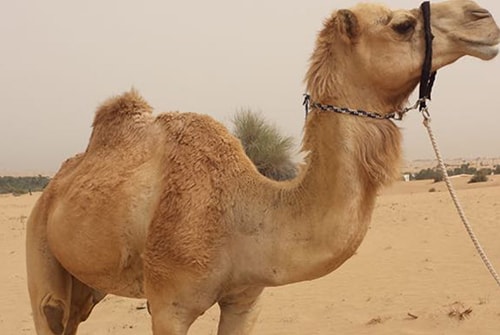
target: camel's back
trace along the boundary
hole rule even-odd
[[[183,230],[202,235],[198,248],[221,234],[223,224],[221,217],[227,212],[234,189],[234,179],[258,173],[238,142],[224,127],[210,117],[191,113],[166,113],[152,118],[150,109],[136,93],[132,92],[106,102],[97,112],[93,132],[86,151],[64,164],[45,192],[50,199],[48,221],[48,239],[56,256],[65,268],[87,284],[105,291],[123,295],[138,296],[142,295],[142,256],[149,230],[154,230],[148,235],[166,247],[173,248],[178,237],[172,238],[179,230],[176,224],[185,221]],[[183,216],[172,220],[182,207]],[[203,220],[198,220],[197,213],[203,213]],[[178,257],[190,257],[187,251]],[[175,258],[172,253],[167,252],[163,254]]]

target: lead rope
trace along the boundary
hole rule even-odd
[[[431,26],[431,10],[429,1],[424,1],[421,6],[424,22],[425,42],[426,48],[423,67],[422,68],[419,100],[421,100],[419,109],[422,114],[424,119],[423,123],[427,130],[438,161],[439,166],[442,173],[447,187],[454,204],[466,230],[483,262],[499,286],[500,286],[500,278],[486,254],[473,230],[471,225],[468,220],[462,207],[449,177],[435,137],[431,127],[431,120],[427,105],[427,100],[430,100],[432,89],[436,75],[436,71],[432,72],[432,42],[433,38]]]
[[[471,226],[467,218],[456,193],[449,177],[435,137],[431,127],[431,119],[427,107],[421,111],[424,118],[423,124],[426,128],[438,161],[439,166],[444,178],[447,187],[458,213],[469,236],[483,262],[498,285],[500,287],[500,278],[494,267],[487,256]]]

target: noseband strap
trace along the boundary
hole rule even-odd
[[[431,95],[432,89],[435,79],[437,73],[436,71],[432,72],[432,54],[433,56],[432,42],[434,37],[432,33],[431,24],[431,15],[430,2],[426,1],[421,4],[421,8],[423,16],[424,31],[425,45],[425,53],[421,76],[419,91],[420,107],[421,112],[427,107],[426,102],[427,99],[431,100]]]

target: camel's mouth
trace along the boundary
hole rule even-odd
[[[498,55],[499,51],[500,35],[500,29],[496,23],[491,13],[485,9],[474,6],[465,11],[465,16],[466,20],[460,25],[458,29],[449,29],[450,34],[462,47],[467,54],[485,60],[491,59]]]
[[[498,46],[500,42],[500,29],[497,25],[491,14],[487,9],[477,8],[470,11],[469,14],[472,18],[472,22],[470,22],[470,29],[467,30],[466,34],[459,37],[460,41],[466,44],[472,56],[475,56],[482,59],[487,60],[494,58],[499,52]]]
[[[493,39],[487,40],[473,40],[465,38],[460,38],[460,41],[466,44],[467,52],[472,56],[474,56],[484,60],[489,60],[497,56],[499,52],[500,35],[499,37]]]

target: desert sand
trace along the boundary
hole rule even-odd
[[[262,312],[254,334],[284,334],[295,335],[334,334],[415,335],[420,334],[487,335],[500,334],[500,289],[482,264],[459,219],[443,183],[435,184],[431,181],[398,182],[380,194],[371,227],[357,254],[336,271],[321,279],[266,290],[262,300]],[[28,215],[40,194],[19,196],[0,196],[0,295],[0,334],[35,334],[26,285],[25,254],[25,227]],[[500,269],[500,176],[494,176],[486,183],[467,184],[468,176],[453,179],[470,220],[492,262]],[[109,296],[98,305],[89,319],[81,325],[78,335],[151,334],[149,316],[145,307],[145,301]],[[218,308],[214,307],[193,324],[190,335],[216,334]]]

